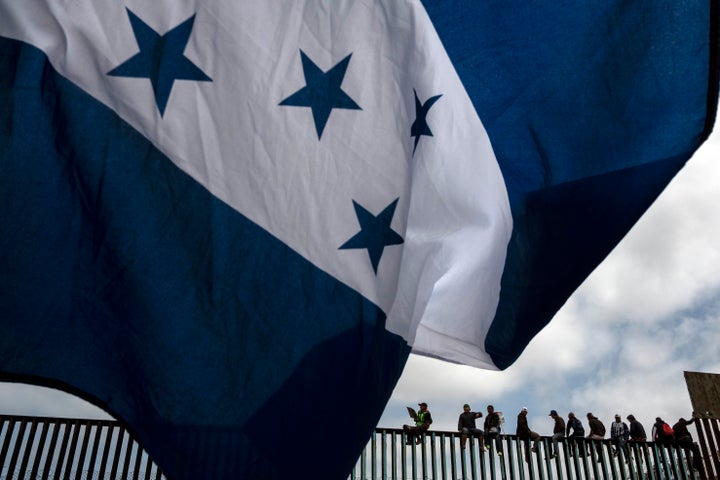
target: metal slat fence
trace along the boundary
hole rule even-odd
[[[108,479],[165,480],[164,475],[142,448],[118,422],[113,421],[0,415],[0,480],[24,480],[28,479],[57,480],[104,480]]]
[[[537,452],[532,452],[529,442],[518,440],[515,435],[501,435],[498,442],[488,442],[483,453],[481,443],[475,438],[468,439],[467,448],[461,449],[459,432],[429,431],[424,435],[422,444],[407,444],[402,429],[377,429],[347,480],[493,480],[497,479],[560,480],[667,480],[705,480],[705,475],[692,468],[689,453],[675,445],[666,445],[650,442],[629,442],[626,449],[617,452],[609,440],[600,441],[563,439],[559,444],[557,457],[550,458],[552,446],[550,437],[540,437]]]
[[[580,441],[571,443],[565,438],[560,443],[557,457],[548,456],[552,445],[549,437],[541,437],[537,452],[531,452],[529,444],[513,435],[501,435],[497,442],[488,442],[485,453],[476,438],[470,438],[465,449],[460,448],[460,435],[456,432],[430,431],[423,436],[422,443],[407,445],[402,429],[376,429],[347,480],[483,480],[487,479],[572,480],[667,480],[706,480],[706,474],[691,469],[690,452],[674,445],[663,445],[655,443],[629,443],[627,450],[616,453],[609,441]],[[102,479],[167,480],[162,472],[120,423],[113,421],[0,415],[0,480],[50,479],[57,480],[98,480]],[[714,454],[711,458],[702,458],[707,463],[717,461]]]

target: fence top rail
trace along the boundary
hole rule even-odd
[[[115,420],[85,419],[65,417],[30,416],[26,415],[14,415],[0,414],[0,422],[6,422],[29,423],[35,422],[40,424],[45,423],[65,424],[68,425],[72,424],[76,425],[95,426],[105,427],[114,426],[119,427],[124,425],[120,422]]]
[[[428,436],[434,435],[439,436],[445,436],[449,437],[460,436],[460,431],[437,430],[429,429],[424,432]],[[392,434],[403,434],[403,429],[401,428],[376,427],[375,434],[385,435]],[[569,437],[565,436],[563,440],[581,440],[589,442],[609,443],[613,440],[608,437],[601,440],[590,439],[583,437]],[[504,433],[500,432],[500,437],[516,441],[523,441],[527,439],[519,439],[516,434]],[[628,444],[642,444],[650,446],[654,445],[657,442],[649,441],[636,441],[628,440]],[[553,436],[549,435],[540,435],[540,442],[544,439],[551,441]],[[674,445],[672,444],[658,443],[658,445]]]
[[[49,423],[69,425],[78,425],[104,427],[124,427],[123,423],[116,420],[84,419],[65,417],[56,417],[0,414],[0,422],[10,421],[20,423]],[[451,437],[460,436],[460,431],[436,430],[431,429],[426,431],[426,435],[430,435]],[[397,434],[400,435],[404,432],[402,428],[376,427],[374,433],[381,435]],[[521,440],[514,434],[507,434],[501,433],[499,437],[516,441]],[[575,438],[591,442],[600,442],[607,443],[612,441],[609,437],[602,440],[592,440],[584,438]],[[651,446],[655,444],[652,441],[642,442],[632,442],[631,440],[630,444],[636,443]],[[552,437],[540,435],[540,440],[546,439],[550,441]],[[564,439],[570,439],[576,437],[564,437]]]

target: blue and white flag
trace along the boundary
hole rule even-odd
[[[714,119],[717,85],[715,2],[697,0],[647,5],[617,0],[575,9],[553,3],[390,0],[179,1],[25,0],[0,2],[0,372],[3,378],[66,387],[108,410],[131,429],[170,478],[285,478],[294,473],[321,470],[328,479],[347,475],[380,416],[410,351],[482,368],[505,369],[639,217],[707,135]]]

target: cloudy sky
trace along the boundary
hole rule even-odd
[[[491,403],[507,417],[506,430],[514,434],[516,415],[523,406],[528,406],[530,427],[544,436],[552,433],[551,409],[556,409],[565,417],[570,410],[582,417],[590,410],[609,426],[614,413],[634,414],[649,430],[657,415],[672,423],[692,411],[683,371],[720,373],[720,214],[720,134],[714,133],[624,240],[581,286],[552,321],[530,344],[521,358],[505,372],[490,372],[412,355],[378,426],[397,427],[409,421],[405,408],[425,400],[434,416],[434,430],[455,430],[463,402],[482,412]],[[0,413],[97,418],[109,418],[104,412],[77,398],[52,390],[16,384],[0,384]]]
[[[549,324],[532,342],[514,365],[502,372],[484,371],[412,355],[379,424],[385,427],[397,427],[409,421],[405,408],[426,401],[433,416],[435,430],[456,430],[458,416],[466,402],[482,413],[488,403],[506,414],[506,430],[514,434],[517,414],[523,406],[528,406],[530,427],[542,435],[551,435],[553,423],[547,414],[554,408],[564,417],[572,410],[587,424],[585,414],[591,411],[609,427],[616,412],[624,418],[631,412],[649,431],[657,415],[672,424],[681,416],[688,417],[692,410],[683,371],[720,373],[720,134],[715,132],[620,244],[580,287]]]

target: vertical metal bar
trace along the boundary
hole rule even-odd
[[[63,479],[66,480],[70,480],[70,476],[75,455],[77,448],[81,423],[81,420],[76,420],[68,425],[72,430],[72,438],[70,442],[70,447],[67,460],[64,474]],[[69,436],[69,433],[65,436]]]
[[[707,419],[696,419],[696,428],[698,435],[699,442],[702,452],[702,464],[703,468],[700,473],[701,477],[701,480],[707,480],[707,478],[713,476],[713,467],[712,460],[717,455],[711,455],[708,446],[706,438],[706,432],[708,436],[710,433],[709,423]]]
[[[485,450],[486,450],[484,437],[480,437],[478,440],[478,453],[480,476],[480,480],[487,480],[486,471],[486,467]]]
[[[613,454],[612,447],[609,441],[603,440],[599,442],[599,455],[600,465],[604,480],[605,479],[609,479],[612,474],[612,464]],[[607,455],[603,455],[603,451],[607,453]],[[608,468],[610,468],[610,472],[608,472]]]
[[[500,471],[502,480],[507,480],[507,473],[506,466],[503,453],[503,440],[506,439],[508,440],[504,443],[507,443],[508,448],[510,448],[510,440],[506,435],[502,435],[498,432],[497,441],[500,446],[500,450],[498,453],[498,458],[500,466]]]
[[[506,447],[503,451],[507,452],[508,458],[507,458],[509,466],[510,472],[511,479],[520,478],[515,475],[519,475],[518,469],[516,464],[514,452],[515,444],[514,440],[507,436],[507,443]],[[491,479],[495,480],[494,459],[490,458],[491,464]],[[502,457],[501,460],[502,463]]]
[[[460,455],[461,473],[462,479],[465,480],[468,478],[467,475],[467,464],[466,455],[467,445],[465,449],[460,448]],[[452,437],[453,445],[455,442],[455,437]]]
[[[563,452],[562,461],[568,480],[574,480],[572,467],[571,462],[573,448],[570,443],[572,440],[567,438],[563,438],[561,443]],[[560,461],[556,456],[556,460]],[[559,465],[557,468],[560,469]]]
[[[433,480],[437,479],[437,473],[436,450],[436,435],[434,431],[431,435],[431,447],[430,451],[431,459],[431,473]],[[442,439],[442,434],[441,437]]]
[[[693,470],[691,458],[692,453],[691,449],[685,449],[680,446],[676,444],[675,451],[681,480],[689,480],[693,476],[692,471]],[[690,452],[690,456],[688,456],[688,452]]]
[[[61,427],[62,426],[59,420],[55,418],[52,425],[53,429],[51,438],[47,453],[46,461],[42,475],[42,480],[47,480],[51,471],[52,466],[54,462],[55,449],[57,444],[57,441]]]
[[[655,458],[654,456],[655,448],[654,444],[643,443],[642,447],[647,471],[647,474],[650,480],[657,480],[656,470],[655,470],[653,462]]]
[[[717,453],[720,452],[720,431],[718,428],[718,419],[714,418],[710,420],[710,428],[708,432],[711,430],[714,435],[708,435],[711,440],[712,449],[711,452],[713,452],[712,456],[715,467],[716,475],[720,475],[720,455]]]
[[[422,479],[427,479],[428,473],[427,475],[428,470],[427,459],[427,436],[425,432],[422,433],[421,454]]]
[[[397,441],[397,437],[394,432],[391,439],[392,449],[392,479],[397,480],[397,454],[398,450]],[[401,449],[402,445],[404,435],[400,437],[401,439]]]
[[[12,419],[9,419],[8,426],[5,433],[5,436],[2,447],[0,450],[0,468],[5,465],[5,461],[10,444],[14,431],[16,421]]]
[[[48,431],[49,429],[49,422],[42,420],[42,427],[40,437],[38,442],[31,472],[30,474],[30,478],[35,479],[38,477],[39,467],[44,449]]]
[[[98,475],[98,480],[104,480],[107,466],[107,462],[110,449],[110,446],[112,442],[112,435],[114,428],[114,424],[108,424],[105,430],[105,439],[101,461],[100,469]]]
[[[467,448],[470,458],[470,475],[472,480],[477,480],[478,478],[477,465],[477,461],[475,453],[477,441],[476,443],[474,436],[470,436],[468,440],[469,440]]]
[[[89,444],[90,434],[92,427],[92,422],[85,422],[84,426],[85,426],[82,445],[81,444],[80,454],[78,460],[78,467],[76,473],[75,480],[81,480],[84,467],[85,461],[87,454],[87,449]]]
[[[584,439],[579,440],[579,444],[582,449],[582,460],[583,470],[586,479],[591,479],[591,467],[588,462],[592,463],[594,461],[592,455],[592,445],[590,440]]]
[[[126,431],[127,441],[127,446],[125,451],[125,455],[123,463],[123,467],[121,477],[123,479],[127,479],[129,474],[130,462],[131,456],[132,458],[132,453],[136,444],[130,435]]]
[[[549,459],[549,452],[547,440],[547,437],[543,437],[537,444],[539,448],[537,452],[535,452],[536,461],[538,466],[539,475],[541,480],[545,480],[545,475],[547,472],[548,478],[553,478],[551,468],[551,459]]]
[[[141,463],[142,457],[144,452],[141,446],[138,442],[133,442],[137,445],[136,451],[135,460],[133,468],[133,473],[132,480],[139,480],[139,478],[141,467]]]
[[[19,456],[20,451],[22,447],[26,429],[27,427],[27,420],[18,420],[20,424],[20,428],[17,436],[16,436],[12,446],[12,451],[10,461],[8,468],[7,478],[10,479],[13,477]],[[0,463],[0,469],[5,464]]]
[[[65,462],[65,458],[67,451],[69,441],[71,432],[71,423],[66,420],[61,420],[62,430],[62,439],[60,447],[58,454],[58,458],[56,462],[54,476],[54,480],[59,480],[63,471]]]
[[[625,446],[621,448],[618,443],[616,460],[618,471],[618,480],[623,480],[629,478],[634,478],[632,474],[626,471],[627,469],[632,470],[630,467],[630,459],[629,446],[626,440]],[[613,469],[613,477],[615,472],[615,469]]]
[[[370,445],[371,450],[370,454],[371,462],[371,480],[377,480],[377,470],[376,465],[377,459],[377,455],[376,448],[377,450],[376,434],[374,431],[371,436]]]
[[[515,446],[515,451],[517,455],[516,466],[517,464],[519,474],[519,478],[525,478],[525,470],[524,459],[523,454],[522,443],[517,437],[513,437],[514,442]]]
[[[441,480],[447,480],[447,469],[446,446],[446,438],[443,434],[441,437],[440,450],[441,472]],[[453,441],[451,437],[449,441]]]
[[[38,420],[37,418],[31,418],[31,427],[26,444],[25,450],[18,473],[18,477],[22,479],[26,478],[27,472],[27,467],[29,463],[30,454],[35,444],[35,439],[37,430]]]
[[[637,445],[637,442],[628,442],[628,468],[630,475],[631,480],[643,480],[642,461],[639,459],[640,451]]]
[[[585,463],[585,445],[577,438],[568,438],[566,445],[569,447],[565,450],[566,462],[569,461],[572,463],[573,471],[568,464],[568,471],[574,472],[577,480],[583,480],[582,471],[580,468],[580,462]],[[580,450],[582,447],[582,457],[580,454]]]
[[[95,472],[95,467],[97,459],[97,454],[99,449],[100,441],[103,429],[102,423],[100,423],[95,425],[95,433],[93,443],[91,450],[91,454],[90,459],[88,466],[88,475],[87,479],[92,480],[93,476]]]
[[[458,479],[457,472],[456,455],[456,451],[454,437],[450,437],[450,448],[451,470],[451,479]]]
[[[151,480],[152,467],[154,465],[149,455],[147,455],[145,470],[144,480]]]
[[[384,429],[381,433],[381,480],[388,480],[387,471],[387,434]]]
[[[362,450],[360,458],[360,478],[365,479],[366,477],[366,447]]]
[[[116,444],[115,449],[115,453],[113,459],[110,476],[111,479],[115,479],[118,471],[118,467],[120,455],[123,446],[125,433],[125,429],[122,425],[119,426]]]
[[[535,460],[534,456],[531,450],[530,440],[527,439],[522,441],[525,452],[525,459],[527,464],[530,480],[535,480],[536,476],[535,471],[534,459]]]

